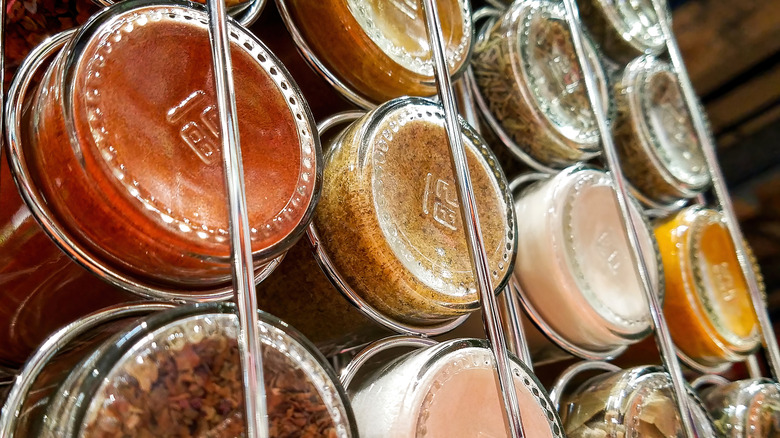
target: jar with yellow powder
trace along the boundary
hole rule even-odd
[[[699,206],[693,206],[684,210],[660,225],[655,230],[666,274],[666,296],[664,310],[670,331],[681,358],[687,363],[698,369],[718,367],[727,363],[743,360],[758,348],[760,340],[759,326],[729,232],[720,212]]]

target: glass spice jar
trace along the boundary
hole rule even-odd
[[[599,133],[591,109],[580,66],[573,44],[563,4],[546,1],[521,1],[513,3],[501,17],[482,31],[475,45],[472,67],[478,87],[491,113],[485,116],[495,119],[498,126],[523,152],[544,165],[559,168],[592,158],[600,152]],[[605,108],[612,109],[608,80],[598,54],[587,38],[586,50],[601,93],[601,98]]]
[[[580,15],[587,26],[587,30],[596,38],[600,49],[617,62],[624,64],[636,57],[646,53],[653,54],[659,54],[665,49],[666,45],[659,19],[655,12],[652,0],[585,0],[578,3]]]
[[[682,198],[693,198],[710,184],[710,178],[704,155],[692,124],[690,113],[684,100],[679,80],[669,64],[649,56],[644,56],[629,63],[616,85],[615,96],[618,111],[614,126],[614,139],[624,174],[633,187],[651,202],[669,205]]]
[[[337,335],[356,335],[355,322],[369,322],[355,307],[386,327],[406,333],[448,328],[479,306],[459,205],[441,107],[425,99],[406,97],[389,101],[363,116],[335,137],[327,152],[322,196],[310,232],[315,244],[316,259],[326,274],[317,269],[304,248],[294,249],[296,255],[283,262],[279,272],[259,286],[260,306],[292,323],[322,348]],[[493,287],[499,292],[506,283],[514,258],[516,235],[516,224],[507,183],[492,154],[473,129],[461,120],[461,129],[487,253]]]
[[[44,418],[39,419],[38,437],[168,436],[175,437],[205,436],[214,437],[235,437],[244,434],[242,381],[237,338],[238,322],[233,305],[210,304],[185,306],[149,317],[109,338],[83,359],[66,378],[48,401]],[[260,312],[260,335],[263,348],[263,368],[270,437],[306,436],[317,437],[344,437],[357,436],[351,409],[341,386],[322,356],[295,330],[270,315]]]
[[[760,343],[759,325],[728,229],[721,214],[714,210],[698,206],[694,206],[683,210],[665,222],[658,225],[655,230],[667,278],[666,298],[664,309],[670,332],[682,358],[690,365],[699,369],[706,369],[743,360],[757,349]]]
[[[314,2],[303,0],[285,0],[277,2],[283,18],[307,59],[351,100],[366,108],[403,95],[430,96],[436,92],[431,56],[422,4],[414,0],[330,0]],[[470,53],[473,35],[470,5],[467,0],[437,0],[448,67],[451,74],[456,75],[466,67]]]
[[[518,234],[518,253],[513,276],[519,285],[523,300],[532,320],[564,350],[585,357],[611,357],[627,345],[637,342],[651,333],[651,319],[643,288],[631,258],[631,248],[625,232],[611,177],[599,170],[571,167],[549,179],[537,182],[525,189],[515,201],[516,214],[524,223]],[[650,280],[659,296],[663,294],[663,272],[657,245],[643,215],[633,203],[628,204],[637,228],[640,246],[647,266]],[[535,362],[545,362],[567,357],[525,320],[530,351]]]
[[[570,394],[564,396],[564,402],[559,409],[566,433],[568,438],[612,437],[681,438],[686,436],[674,401],[672,383],[669,375],[657,366],[644,366],[598,375],[591,378]],[[686,395],[689,399],[694,429],[700,437],[715,437],[712,421],[698,398],[690,388]]]
[[[347,386],[361,437],[405,436],[410,437],[448,437],[452,436],[487,437],[509,437],[498,390],[494,359],[486,341],[474,339],[458,339],[410,352],[380,365],[364,366],[365,370]],[[517,393],[525,436],[531,438],[564,438],[562,426],[548,395],[536,378],[520,361],[513,357],[510,359],[515,391]]]
[[[780,386],[776,383],[764,378],[759,378],[728,383],[724,385],[707,388],[701,391],[701,398],[713,419],[718,436],[729,438],[775,438],[780,437]]]
[[[20,214],[30,213],[66,254],[106,281],[146,297],[185,300],[219,300],[231,296],[227,207],[205,10],[188,2],[126,1],[104,10],[91,18],[50,64],[38,89],[27,93],[26,75],[15,80],[14,99],[7,126],[12,170],[28,208],[18,207]],[[274,268],[278,259],[303,234],[320,193],[322,157],[308,106],[286,70],[261,42],[244,29],[231,24],[230,35],[236,90],[237,115],[241,138],[253,251],[258,281]],[[18,218],[5,225],[11,233],[31,233],[0,240],[0,254],[12,249],[8,245],[22,244],[30,253],[0,265],[0,289],[8,302],[20,302],[34,294],[48,294],[51,286],[53,302],[84,303],[83,315],[94,308],[91,302],[106,288],[77,273],[81,286],[44,283],[58,269],[71,269],[62,254],[46,242],[39,248],[24,244],[25,240],[46,241],[37,225],[14,229]],[[38,281],[20,273],[36,269]],[[21,204],[4,184],[3,194]],[[45,315],[59,310],[51,306]]]

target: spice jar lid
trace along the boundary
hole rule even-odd
[[[624,92],[629,94],[629,105],[633,121],[640,135],[640,142],[657,169],[668,183],[676,187],[681,187],[689,192],[701,190],[709,184],[710,180],[705,157],[693,126],[691,116],[684,99],[678,77],[669,64],[649,56],[644,56],[629,63],[624,73],[623,84]]]
[[[640,52],[648,52],[659,53],[665,46],[665,41],[658,16],[655,11],[652,0],[596,0],[610,24],[623,39]]]
[[[702,392],[702,398],[705,405],[714,419],[714,424],[720,436],[739,438],[760,438],[780,436],[780,385],[765,378],[758,378],[732,382],[720,386],[705,388]]]
[[[573,394],[568,405],[563,407],[565,427],[569,438],[583,438],[597,436],[624,436],[631,430],[632,436],[680,438],[685,436],[673,394],[672,382],[668,374],[656,366],[643,366],[592,378]],[[712,423],[701,403],[691,389],[686,392],[689,398],[696,430],[704,436],[714,436]]]
[[[622,217],[615,196],[615,190],[610,177],[601,170],[568,168],[551,179],[532,187],[516,202],[517,214],[527,225],[528,235],[520,236],[518,263],[515,272],[529,302],[550,327],[570,342],[583,348],[599,350],[634,342],[649,334],[651,327],[649,309],[640,279],[632,262],[630,245],[623,231]],[[663,288],[658,248],[643,216],[633,203],[628,204],[637,228],[640,246],[647,265],[651,282],[659,295]]]
[[[689,296],[695,297],[694,304],[701,308],[706,319],[705,324],[713,329],[724,342],[726,347],[738,353],[746,353],[758,347],[760,340],[759,323],[754,311],[746,282],[742,272],[730,234],[721,214],[714,210],[702,208],[692,208],[686,211],[690,227],[687,243],[689,250],[687,263],[690,264],[693,281],[686,284]]]
[[[361,436],[385,436],[390,430],[394,436],[425,437],[464,436],[480,436],[499,437],[508,436],[499,395],[494,358],[485,340],[459,339],[411,352],[385,366],[361,384],[349,387]],[[563,428],[553,405],[543,387],[532,373],[515,358],[511,357],[511,370],[520,408],[524,430],[536,437],[563,438]],[[458,411],[463,415],[452,415]]]
[[[404,95],[428,96],[435,93],[434,71],[422,3],[414,0],[329,0],[313,3],[306,0],[281,0],[279,4],[281,14],[307,59],[316,65],[316,70],[324,74],[334,86],[349,99],[361,106],[367,107]],[[467,0],[445,0],[437,2],[443,34],[446,61],[452,75],[465,69],[470,54],[473,35],[470,4]]]
[[[328,152],[322,198],[314,219],[322,244],[340,275],[359,296],[384,314],[408,323],[429,324],[436,320],[449,319],[479,307],[444,125],[444,113],[439,105],[424,99],[407,97],[393,100],[368,113],[342,133]],[[461,120],[461,131],[478,210],[493,286],[499,291],[507,280],[515,252],[516,227],[508,185],[492,153],[471,127]]]
[[[566,20],[566,13],[562,4],[545,1],[527,2],[517,2],[518,7],[527,6],[517,20],[517,48],[510,48],[514,61],[515,78],[530,97],[529,101],[549,127],[553,130],[571,147],[587,152],[599,151],[599,133],[586,90],[583,73],[571,37],[571,31]],[[611,108],[610,103],[608,79],[598,54],[590,39],[586,38],[585,49],[599,89],[599,96],[604,108]]]
[[[114,265],[162,283],[200,287],[226,281],[230,276],[227,204],[213,73],[209,48],[208,18],[202,8],[186,7],[177,3],[125,2],[102,11],[85,25],[63,52],[60,86],[64,89],[62,108],[75,153],[68,148],[48,158],[42,156],[39,170],[55,210],[84,241]],[[319,194],[321,164],[319,140],[313,133],[313,122],[307,105],[289,73],[258,39],[241,27],[229,25],[236,93],[236,115],[240,132],[252,247],[256,262],[268,261],[288,249],[303,233]],[[72,155],[65,159],[82,163],[71,172],[81,179],[69,186],[49,170],[62,166],[59,153]]]
[[[237,337],[239,328],[234,305],[196,305],[178,308],[149,318],[143,323],[109,340],[85,361],[68,377],[60,391],[60,402],[54,401],[49,410],[50,426],[57,436],[91,436],[95,434],[146,436],[200,435],[233,437],[244,434],[243,407],[243,387]],[[339,437],[356,436],[351,410],[343,390],[322,356],[296,331],[270,315],[260,312],[259,324],[268,417],[271,436],[295,433]]]

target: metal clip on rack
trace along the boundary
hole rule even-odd
[[[503,401],[507,423],[512,437],[524,437],[517,393],[514,386],[506,343],[502,329],[496,301],[489,275],[489,269],[472,185],[467,163],[449,71],[446,63],[442,29],[437,6],[434,0],[423,0],[423,6],[438,91],[445,115],[445,126],[451,154],[452,162],[461,210],[461,216],[466,232],[468,245],[483,313],[483,321],[488,339],[497,365],[499,388]]]
[[[695,130],[703,151],[711,178],[716,199],[720,206],[728,229],[732,239],[743,274],[747,282],[753,306],[759,321],[763,341],[772,374],[776,382],[780,377],[780,351],[753,268],[745,250],[743,235],[740,229],[717,158],[714,143],[708,129],[700,106],[683,61],[679,47],[671,29],[671,22],[665,2],[658,0],[651,0],[660,24],[672,65],[679,78],[686,104],[689,109]]]
[[[685,435],[690,438],[697,436],[694,430],[681,367],[677,359],[675,349],[662,309],[659,298],[655,292],[649,277],[646,261],[640,248],[637,230],[629,208],[629,190],[621,168],[605,111],[599,98],[594,73],[587,59],[583,31],[580,21],[578,7],[575,0],[564,0],[567,18],[576,52],[583,72],[587,92],[600,134],[607,164],[616,186],[616,198],[622,215],[623,223],[631,248],[631,256],[640,278],[649,305],[654,327],[654,332],[663,363],[671,378],[674,396]]]
[[[232,272],[239,318],[239,350],[244,388],[245,421],[248,438],[268,438],[269,432],[263,371],[262,352],[259,333],[257,300],[254,279],[252,251],[248,221],[245,182],[241,154],[230,49],[224,0],[209,0],[207,6],[209,14],[209,31],[216,87],[217,107],[219,116],[225,177],[228,194],[229,222],[233,267]]]

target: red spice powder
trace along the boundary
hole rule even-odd
[[[51,99],[60,84],[51,77],[39,99],[42,116],[29,148],[37,168],[36,180],[52,209],[69,230],[111,265],[158,283],[197,288],[229,279],[227,208],[207,29],[195,16],[188,22],[180,18],[168,18],[162,9],[143,8],[139,19],[122,18],[123,22],[89,42],[74,72],[73,123],[83,159],[83,168],[70,143],[58,99]],[[302,103],[289,98],[298,114],[294,115],[274,80],[262,70],[251,54],[234,43],[232,47],[237,109],[247,187],[248,208],[254,252],[274,245],[295,230],[311,201],[315,163],[303,160],[295,118],[303,119]],[[311,165],[308,189],[300,190],[299,176]],[[281,74],[277,68],[270,73]]]

